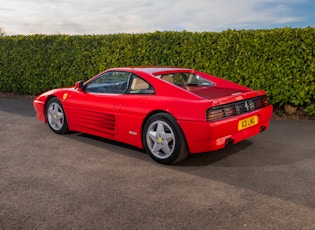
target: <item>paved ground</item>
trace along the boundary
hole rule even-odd
[[[315,229],[315,122],[301,121],[272,121],[270,129],[260,135],[226,149],[211,153],[192,156],[175,166],[166,166],[155,163],[142,151],[123,145],[77,133],[61,136],[54,134],[47,126],[35,119],[31,100],[2,98],[0,100],[0,229],[223,229]]]

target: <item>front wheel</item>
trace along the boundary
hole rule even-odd
[[[64,110],[60,101],[56,98],[51,98],[48,102],[46,108],[46,115],[48,124],[52,131],[58,134],[64,134],[68,132],[68,126],[66,116]]]
[[[179,126],[176,121],[171,115],[164,113],[158,113],[149,118],[146,122],[144,126],[143,137],[143,141],[146,152],[156,161],[163,164],[173,164],[180,161],[184,159],[188,156],[188,152],[186,142],[183,134]]]

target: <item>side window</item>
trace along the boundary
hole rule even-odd
[[[87,92],[110,94],[120,94],[124,93],[127,89],[131,73],[127,72],[121,72],[117,71],[119,72],[107,72],[97,78],[91,82],[86,85],[85,90]]]
[[[141,78],[135,75],[133,75],[132,80],[130,86],[129,94],[154,94],[155,92],[153,86],[151,85],[147,82]]]

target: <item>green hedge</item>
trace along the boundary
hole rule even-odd
[[[35,95],[52,88],[72,85],[78,80],[86,80],[92,76],[110,67],[143,65],[159,65],[176,66],[192,68],[207,72],[247,86],[254,89],[262,89],[266,90],[273,104],[279,106],[290,104],[305,107],[310,114],[315,114],[315,28],[310,28],[300,29],[287,28],[266,30],[229,30],[218,33],[214,32],[195,33],[187,32],[158,32],[143,34],[125,34],[82,36],[52,35],[12,36],[0,37],[0,91]]]

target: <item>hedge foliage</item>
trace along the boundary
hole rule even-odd
[[[286,104],[291,104],[305,107],[310,114],[315,114],[315,28],[308,27],[303,29],[288,28],[265,30],[229,30],[221,32],[212,32],[194,33],[185,31],[181,32],[158,32],[143,34],[88,35],[84,36],[52,35],[8,36],[0,37],[0,91],[35,95],[52,88],[62,87],[72,85],[78,80],[86,80],[96,74],[110,67],[146,65],[178,66],[196,69],[236,82],[254,89],[266,89],[272,103],[279,106]]]

